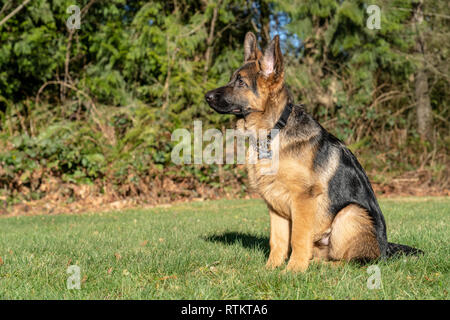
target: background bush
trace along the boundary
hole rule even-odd
[[[450,15],[447,1],[372,1],[381,7],[381,30],[366,29],[367,5],[359,0],[279,1],[182,0],[166,1],[85,0],[77,2],[81,9],[81,30],[68,30],[65,23],[71,14],[66,11],[73,1],[34,0],[0,26],[0,198],[10,203],[43,198],[52,193],[62,193],[62,199],[75,200],[78,195],[74,190],[65,193],[63,186],[91,185],[95,193],[112,195],[113,199],[132,196],[171,200],[182,197],[198,197],[219,194],[239,194],[246,190],[242,184],[245,174],[242,168],[233,166],[176,166],[171,163],[170,154],[174,143],[170,141],[171,132],[178,128],[192,129],[194,119],[201,119],[205,127],[230,128],[234,119],[213,113],[203,100],[204,92],[228,82],[231,73],[243,61],[243,39],[247,31],[254,31],[264,47],[273,34],[280,34],[287,67],[287,82],[297,101],[305,103],[308,109],[325,127],[347,143],[357,153],[373,180],[384,183],[397,176],[414,171],[426,172],[425,184],[448,189],[448,131]],[[23,1],[3,0],[0,4],[0,21]],[[418,111],[419,105],[427,107],[431,120],[423,129],[424,118]],[[419,79],[425,79],[428,89],[425,94],[418,91]]]

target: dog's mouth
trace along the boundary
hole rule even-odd
[[[243,118],[247,116],[247,115],[251,113],[251,111],[247,108],[245,108],[241,106],[237,106],[233,105],[230,112],[227,113],[232,114],[238,117],[239,118]]]
[[[231,113],[235,114],[236,115],[240,115],[244,114],[243,108],[241,107],[233,107],[231,111]]]
[[[246,115],[246,113],[243,107],[238,105],[220,106],[218,106],[213,103],[208,103],[213,110],[221,114],[232,114],[238,116],[242,116]]]
[[[239,119],[244,119],[250,114],[254,112],[261,112],[261,111],[236,105],[232,105],[232,106],[225,109],[226,108],[221,108],[210,104],[210,107],[215,111],[221,114],[229,114],[234,115]]]

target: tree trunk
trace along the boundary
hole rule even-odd
[[[213,11],[213,16],[211,21],[209,35],[206,42],[207,42],[207,49],[205,55],[204,76],[204,81],[206,81],[208,76],[208,72],[210,65],[212,57],[213,44],[214,40],[214,35],[216,23],[218,16],[218,14],[221,4],[222,1],[220,0],[216,5]]]
[[[259,21],[260,23],[261,28],[262,48],[266,47],[269,43],[271,39],[270,36],[270,9],[268,4],[267,1],[259,1],[260,17]]]
[[[416,110],[417,115],[417,119],[418,131],[422,140],[427,141],[432,141],[432,111],[431,107],[429,94],[428,79],[427,74],[425,68],[420,68],[416,74],[415,83]]]
[[[425,59],[425,42],[422,34],[420,30],[420,25],[423,20],[423,15],[422,8],[423,0],[421,0],[418,5],[415,11],[416,39],[416,43],[415,50],[417,55],[421,56],[421,62],[415,76],[415,97],[416,103],[417,127],[421,140],[426,141],[430,141],[433,139],[432,130],[433,121],[432,116],[432,112],[429,93],[428,78]]]

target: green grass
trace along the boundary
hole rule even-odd
[[[376,262],[381,272],[382,288],[371,290],[367,289],[368,267],[350,263],[335,267],[324,264],[311,264],[305,274],[283,273],[284,268],[271,271],[264,269],[268,251],[269,221],[265,206],[260,200],[226,200],[185,204],[162,208],[131,210],[117,212],[76,215],[4,217],[0,219],[0,281],[0,299],[448,299],[449,283],[449,242],[450,200],[446,198],[382,200],[381,205],[387,221],[389,241],[420,247],[427,253],[420,258],[408,257]],[[81,269],[82,286],[80,290],[68,290],[66,286],[68,265],[78,265]]]

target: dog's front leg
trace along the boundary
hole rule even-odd
[[[297,272],[297,271],[304,272],[308,267],[311,256],[312,258],[313,242],[313,234],[314,220],[317,208],[317,200],[315,196],[308,195],[299,197],[293,202],[293,206],[291,210],[291,218],[292,222],[291,235],[291,242],[292,252],[287,266],[287,270]]]
[[[290,221],[278,215],[274,211],[270,210],[269,212],[270,216],[270,254],[266,266],[269,268],[273,269],[279,266],[284,263],[288,256],[290,245]]]

